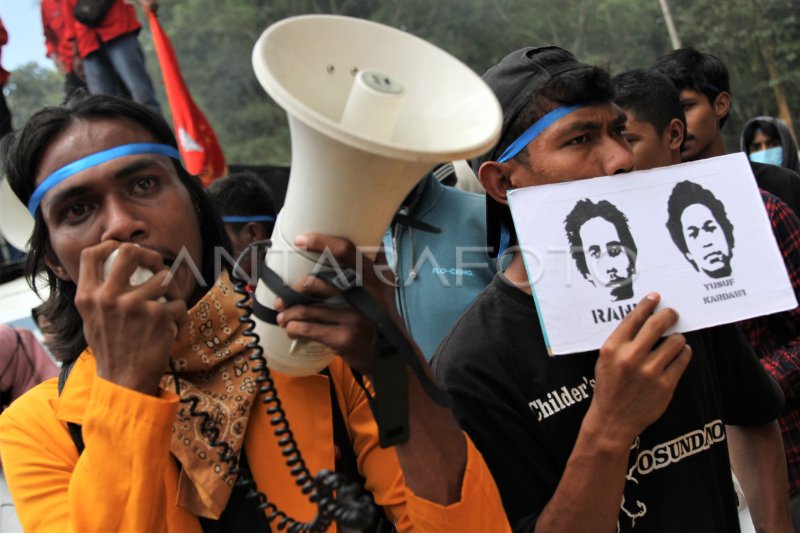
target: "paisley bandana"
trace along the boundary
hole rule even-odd
[[[223,271],[220,277],[200,301],[189,310],[190,325],[188,335],[173,351],[173,360],[179,377],[181,398],[196,396],[199,400],[195,410],[208,413],[219,430],[219,440],[226,442],[237,455],[241,449],[252,406],[257,392],[256,375],[251,369],[253,362],[249,360],[248,339],[243,333],[246,326],[238,321],[243,312],[234,306],[240,296],[235,293],[227,272]],[[228,474],[228,465],[219,459],[220,449],[211,446],[201,432],[202,417],[190,416],[190,405],[182,403],[173,430],[171,451],[182,465],[179,482],[178,505],[194,514],[216,519],[222,514],[233,488],[235,477]],[[173,376],[164,376],[160,387],[169,391],[176,391]]]

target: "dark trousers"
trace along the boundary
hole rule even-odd
[[[69,100],[69,99],[76,90],[81,89],[85,89],[88,93],[88,89],[85,83],[74,71],[70,71],[65,77],[64,92],[65,90],[65,100]]]

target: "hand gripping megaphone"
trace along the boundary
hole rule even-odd
[[[415,185],[437,163],[472,158],[488,151],[497,143],[503,114],[493,92],[472,70],[447,53],[420,38],[382,24],[342,16],[310,15],[285,19],[269,27],[258,39],[253,52],[253,65],[258,80],[275,102],[286,110],[290,126],[292,157],[290,177],[285,202],[276,222],[266,264],[289,285],[313,271],[319,256],[294,248],[295,236],[310,231],[349,238],[357,246],[377,248],[399,205]],[[309,375],[323,369],[334,355],[326,346],[313,342],[292,342],[281,328],[258,319],[255,327],[270,368],[292,375]],[[271,308],[276,295],[261,282],[254,293],[258,304]]]

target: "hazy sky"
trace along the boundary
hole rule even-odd
[[[9,43],[2,47],[2,55],[0,62],[5,69],[12,71],[19,66],[31,62],[38,63],[49,68],[53,68],[52,62],[46,57],[40,12],[40,0],[0,0],[0,17],[9,34]]]

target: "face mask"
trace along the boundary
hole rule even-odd
[[[768,164],[777,166],[781,166],[783,162],[783,151],[782,147],[774,147],[749,154],[749,159],[754,162]]]

